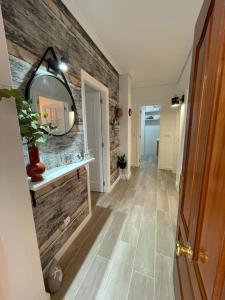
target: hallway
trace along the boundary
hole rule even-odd
[[[172,274],[178,199],[174,183],[174,177],[171,172],[157,170],[155,162],[144,162],[140,169],[134,168],[130,181],[121,181],[110,194],[99,197],[97,204],[93,211],[93,216],[89,223],[74,242],[67,253],[60,262],[64,270],[64,282],[61,289],[52,299],[81,300],[94,299],[152,299],[159,300],[174,299],[173,289]]]

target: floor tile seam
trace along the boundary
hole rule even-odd
[[[108,230],[106,230],[106,231],[103,235],[102,239],[98,246],[96,250],[96,253],[93,258],[88,267],[88,269],[83,278],[81,281],[81,282],[78,289],[77,290],[76,294],[73,296],[75,296],[74,300],[75,299],[83,283],[86,278],[88,273],[90,270],[90,269],[93,264],[93,263],[98,255],[100,247],[101,247],[101,243],[102,244]],[[113,217],[110,223],[111,224],[114,218],[115,217]]]
[[[139,231],[137,243],[135,249],[134,257],[133,259],[132,266],[131,270],[132,268],[132,275],[130,281],[128,291],[126,300],[127,299],[128,299],[129,294],[131,285],[132,277],[134,272],[136,272],[134,265],[135,263],[137,252],[138,246],[140,239],[141,225],[142,227],[144,216],[144,211],[143,209],[140,223],[139,230]]]
[[[154,298],[157,296],[156,295],[156,279],[157,281],[156,274],[156,266],[157,250],[158,239],[157,236],[158,229],[157,212],[157,202],[156,204],[156,210],[155,225],[155,247],[154,251],[155,249],[154,258],[154,292],[153,299],[158,300]],[[157,199],[155,200],[157,201]]]
[[[157,250],[156,254],[159,255],[163,256],[172,260],[174,259],[174,256],[167,255],[163,253],[158,250]]]
[[[83,284],[83,283],[85,280],[87,276],[87,275],[89,272],[98,254],[99,253],[96,253],[91,261],[88,266],[87,270],[84,275],[83,278],[80,283],[76,293],[75,292],[74,299],[72,300],[75,300],[77,295],[78,295],[79,292]]]
[[[133,269],[134,273],[136,273],[149,279],[154,280],[154,277],[147,274],[146,273],[135,270],[134,271]]]

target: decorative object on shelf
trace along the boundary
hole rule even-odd
[[[125,153],[124,155],[118,156],[117,159],[117,166],[121,169],[125,169],[127,165],[127,160],[126,162]]]
[[[41,161],[40,163],[39,151],[38,147],[32,146],[28,148],[29,157],[30,163],[26,166],[27,174],[31,179],[32,182],[38,182],[42,180],[43,180],[42,174],[43,174],[45,170],[45,166]]]
[[[130,107],[128,112],[129,116],[132,116],[132,112],[133,113],[131,108]]]
[[[47,138],[47,134],[49,135],[57,128],[50,123],[40,124],[40,114],[33,111],[32,106],[32,101],[30,100],[25,101],[18,90],[0,90],[0,99],[4,97],[5,98],[9,98],[13,97],[15,98],[18,115],[19,122],[21,135],[26,142],[28,146],[28,151],[30,160],[30,164],[28,164],[27,168],[27,172],[33,182],[41,181],[43,178],[41,174],[45,171],[44,164],[40,162],[39,155],[38,147],[46,142]],[[43,117],[47,118],[48,114],[46,112]]]
[[[83,160],[84,159],[84,155],[79,152],[75,154],[76,160],[78,162]]]
[[[122,117],[123,116],[123,112],[122,108],[121,108],[118,106],[116,106],[115,109],[115,118],[117,119]]]
[[[179,105],[183,103],[184,103],[185,96],[183,94],[180,98],[177,96],[173,97],[171,100],[172,104],[171,102],[171,105],[173,108],[181,106]]]
[[[57,263],[55,259],[54,259],[50,267],[49,268],[47,280],[47,288],[50,293],[56,293],[59,289],[61,286],[63,278],[63,273],[61,268]]]
[[[25,93],[26,99],[32,99],[32,105],[33,109],[41,114],[40,121],[44,124],[50,122],[58,127],[53,134],[55,136],[62,136],[68,133],[74,127],[75,123],[78,119],[78,114],[73,95],[65,76],[64,72],[68,71],[69,65],[68,60],[64,57],[58,59],[53,48],[49,47],[45,52],[38,65],[28,82]],[[44,112],[48,112],[48,118],[43,118]],[[39,68],[44,66],[46,66],[46,72]]]
[[[119,125],[119,120],[118,120],[121,116],[122,118],[123,112],[122,108],[120,108],[117,104],[114,108],[114,115],[111,122],[112,128],[112,129],[114,132],[114,138],[116,135],[116,126]]]

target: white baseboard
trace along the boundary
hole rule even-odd
[[[118,177],[110,187],[110,191],[108,192],[110,192],[114,189],[117,184],[121,179],[120,174]]]

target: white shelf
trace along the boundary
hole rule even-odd
[[[31,191],[37,191],[42,188],[58,179],[87,164],[88,164],[96,159],[94,158],[89,158],[78,162],[67,165],[62,166],[54,168],[51,169],[46,171],[43,175],[44,179],[42,181],[38,182],[31,182],[31,179],[28,179],[29,186]]]
[[[145,121],[156,121],[160,120],[160,115],[154,115],[152,119],[146,118],[145,117]]]
[[[147,115],[156,113],[160,113],[160,109],[156,109],[158,110],[145,111],[145,115]]]

